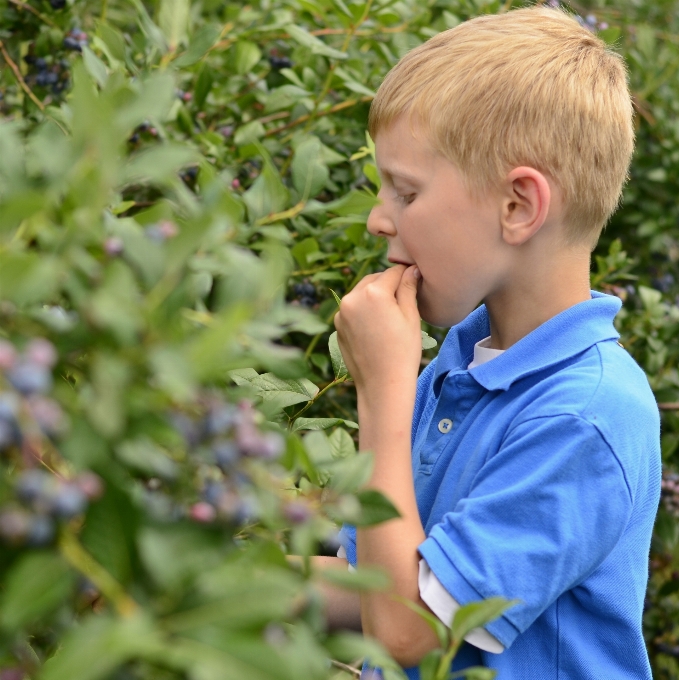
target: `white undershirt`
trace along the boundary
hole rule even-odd
[[[432,571],[424,559],[420,559],[419,563],[418,584],[421,598],[445,625],[450,626],[454,614],[460,608],[459,604],[444,587]],[[504,652],[504,646],[492,635],[482,628],[475,628],[464,638],[467,642],[484,651],[497,654]],[[505,351],[490,348],[490,336],[475,344],[473,361],[468,365],[468,370],[487,362],[500,355]],[[342,545],[337,553],[338,557],[346,558],[346,551]],[[349,570],[354,570],[353,566],[349,565]]]

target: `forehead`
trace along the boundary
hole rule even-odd
[[[402,115],[388,125],[378,130],[375,137],[376,157],[378,169],[383,176],[417,180],[424,179],[436,170],[441,170],[444,165],[453,165],[433,148],[424,126],[407,116]]]

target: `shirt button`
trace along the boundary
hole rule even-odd
[[[440,420],[438,424],[438,428],[441,433],[445,434],[449,432],[452,428],[453,423],[450,419],[446,418]]]

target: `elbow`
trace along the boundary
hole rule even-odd
[[[432,644],[431,638],[422,639],[413,635],[411,631],[403,631],[397,632],[392,632],[384,638],[378,638],[391,656],[402,668],[411,668],[419,665],[426,654],[430,651],[435,648],[436,644]]]

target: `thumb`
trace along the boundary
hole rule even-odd
[[[418,285],[421,278],[420,269],[416,266],[410,266],[405,271],[402,276],[399,286],[396,292],[397,303],[402,307],[410,307],[417,308],[416,298],[418,290]]]

